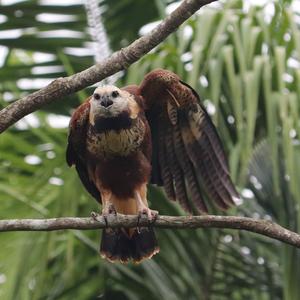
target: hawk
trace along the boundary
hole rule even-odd
[[[201,213],[208,213],[207,207],[201,192],[203,186],[211,201],[223,210],[231,206],[239,196],[230,178],[227,162],[220,138],[211,120],[194,89],[184,82],[172,71],[157,69],[147,74],[140,85],[132,85],[121,88],[114,86],[105,86],[97,87],[92,95],[74,111],[70,123],[66,159],[69,166],[74,165],[84,187],[102,206],[102,214],[106,220],[108,215],[118,213],[145,216],[152,222],[159,213],[148,208],[147,195],[147,184],[151,183],[163,187],[166,194],[169,199],[178,201],[189,214],[196,210]],[[152,227],[140,228],[131,229],[104,229],[100,249],[101,255],[110,261],[120,261],[124,263],[131,261],[139,262],[146,258],[151,258],[159,249]]]

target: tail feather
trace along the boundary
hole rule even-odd
[[[122,263],[127,263],[131,261],[138,263],[145,259],[150,258],[155,254],[159,252],[159,248],[157,242],[154,231],[152,227],[144,227],[142,228],[128,228],[130,229],[120,228],[116,229],[108,228],[103,230],[100,251],[101,256],[112,262],[118,261]],[[138,214],[137,201],[133,198],[121,199],[112,195],[111,201],[118,213],[129,215],[134,215]],[[140,191],[142,195],[142,187]]]
[[[153,228],[149,227],[149,228],[134,229],[133,235],[129,235],[124,229],[104,229],[102,234],[102,238],[101,242],[100,251],[101,256],[112,262],[120,261],[122,263],[127,263],[131,261],[138,263],[145,259],[150,258],[154,255],[159,252],[159,248],[157,242]]]
[[[138,231],[136,230],[132,236],[132,240],[134,245],[133,260],[136,262],[140,262],[145,259],[151,258],[151,257],[159,252],[159,248],[157,242],[153,228],[149,227],[151,228],[142,228]]]

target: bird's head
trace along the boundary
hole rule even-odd
[[[105,86],[97,87],[94,92],[90,100],[90,121],[93,125],[96,119],[101,118],[115,118],[120,115],[127,114],[131,119],[135,119],[137,116],[139,111],[139,107],[137,103],[132,95],[126,91],[114,86],[109,85]]]

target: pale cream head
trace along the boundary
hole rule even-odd
[[[138,113],[138,106],[132,95],[126,91],[122,90],[117,87],[111,85],[107,85],[96,88],[90,100],[90,121],[93,125],[95,117],[112,118],[117,116],[123,112],[128,111],[131,118],[136,118]]]

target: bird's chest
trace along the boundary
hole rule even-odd
[[[88,132],[87,141],[87,149],[90,154],[94,156],[99,158],[103,158],[117,156],[127,156],[131,153],[137,150],[141,144],[144,138],[145,132],[145,126],[142,122],[138,122],[133,126],[127,129],[113,130],[109,130],[98,133],[91,127]]]

